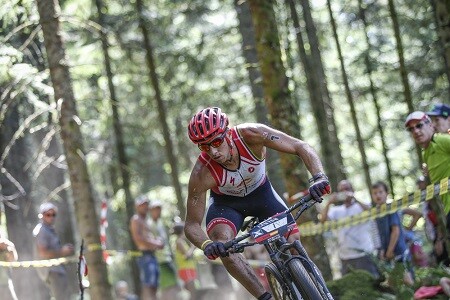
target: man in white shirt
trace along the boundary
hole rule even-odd
[[[338,239],[338,253],[342,264],[341,271],[343,276],[353,269],[362,269],[367,271],[377,278],[380,276],[376,266],[370,255],[374,250],[374,245],[372,235],[373,228],[370,221],[367,222],[341,228],[337,231]],[[330,195],[327,203],[321,215],[321,223],[330,220],[337,220],[359,214],[371,207],[359,201],[354,196],[354,191],[351,183],[347,180],[343,180],[338,183],[337,190],[339,191]]]

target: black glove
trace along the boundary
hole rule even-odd
[[[328,179],[326,175],[322,173],[318,173],[320,174],[315,175],[312,180],[314,181],[309,188],[309,192],[312,198],[317,201],[321,203],[321,197],[322,195],[331,193],[331,187],[329,183]]]
[[[224,244],[221,242],[212,242],[207,245],[204,250],[204,255],[208,257],[208,259],[213,260],[214,260],[220,256],[221,257],[225,257],[229,256],[229,254],[226,250]]]

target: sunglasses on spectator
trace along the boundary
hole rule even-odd
[[[227,129],[221,136],[213,140],[212,142],[204,144],[198,144],[198,147],[201,151],[206,152],[210,151],[211,147],[216,148],[220,147],[222,144],[226,136],[227,132]]]
[[[406,128],[407,131],[411,132],[415,129],[420,129],[427,123],[429,122],[420,122],[416,124],[417,125],[411,126]]]
[[[48,213],[44,214],[44,216],[49,217],[56,217],[56,213]]]

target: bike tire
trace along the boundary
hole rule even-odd
[[[273,263],[270,263],[265,266],[265,272],[270,288],[272,292],[272,295],[275,300],[298,300],[302,299],[298,293],[297,289],[293,289],[292,283],[288,283],[287,285],[284,285],[284,280],[280,272],[277,268]],[[289,291],[285,289],[291,289]]]
[[[302,264],[310,275],[311,278],[315,284],[321,294],[323,300],[334,300],[326,285],[326,283],[321,273],[316,266],[313,261],[311,261],[307,255],[306,251],[299,241],[297,239],[294,243],[294,247],[298,253],[302,253],[302,255],[307,256],[304,258],[298,258],[300,259]],[[304,261],[305,258],[308,261]],[[310,268],[312,269],[314,270],[310,270]],[[310,273],[313,272],[312,274]]]
[[[299,259],[292,259],[288,262],[287,266],[290,272],[290,274],[295,285],[298,289],[300,291],[301,295],[304,300],[321,300],[323,299],[320,292],[316,286],[310,275],[302,264]]]

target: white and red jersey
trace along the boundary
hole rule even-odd
[[[232,138],[236,146],[239,157],[239,165],[236,171],[227,169],[215,161],[206,153],[202,152],[199,157],[199,161],[207,167],[212,175],[218,186],[211,188],[217,194],[222,194],[239,197],[243,197],[249,194],[263,184],[266,180],[265,154],[262,158],[259,158],[253,154],[242,138],[239,133],[239,129],[234,127],[230,129]]]

